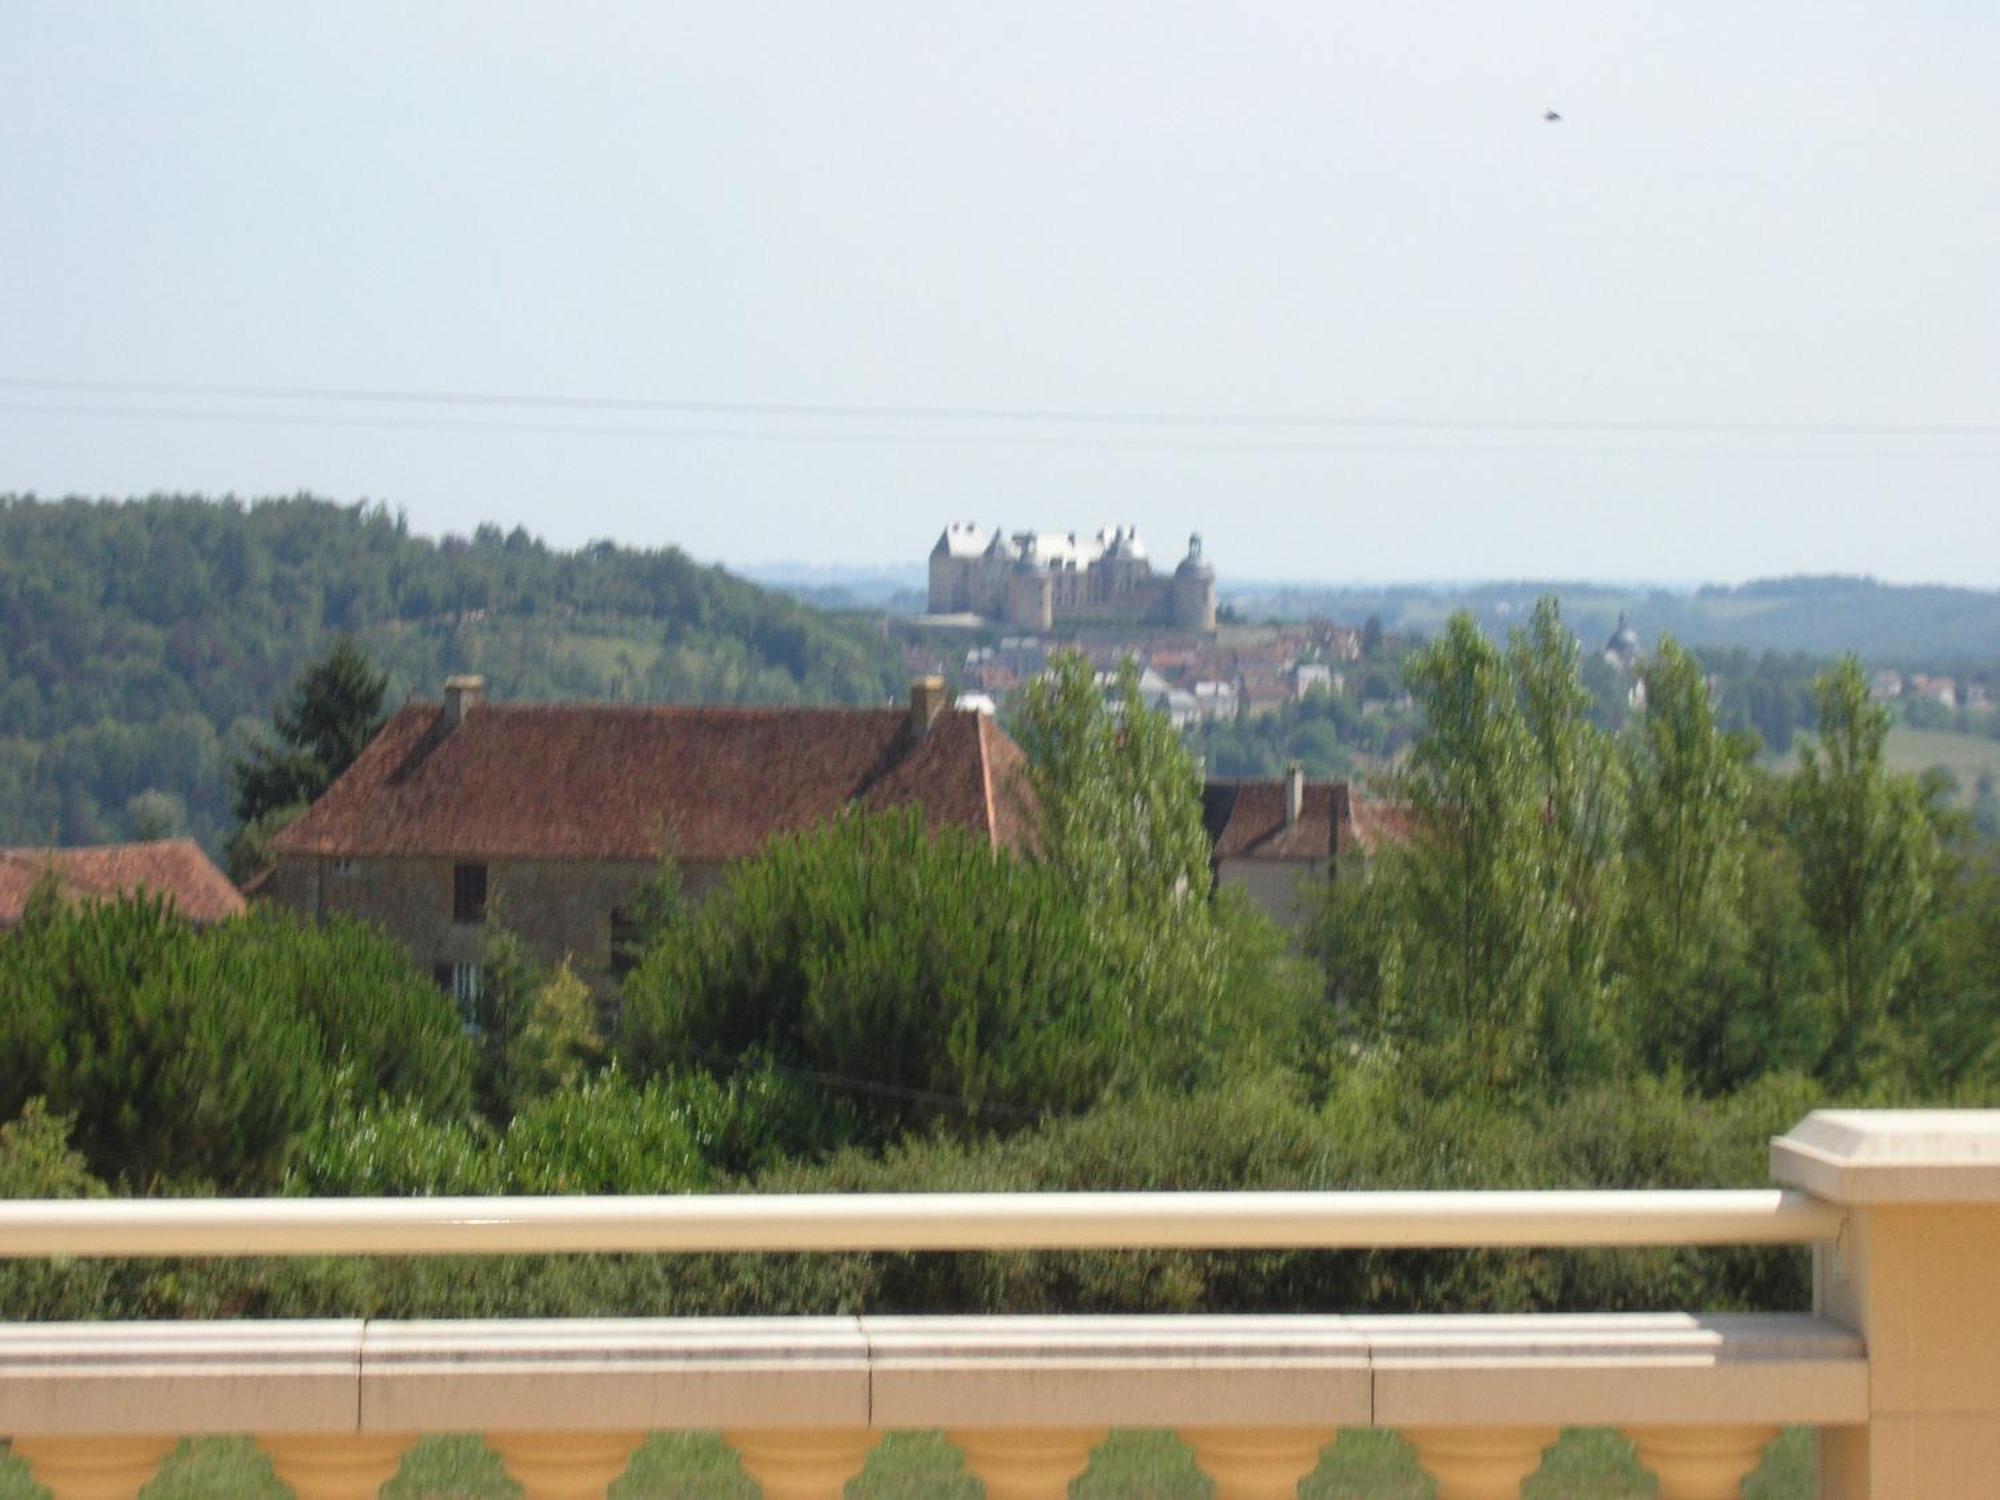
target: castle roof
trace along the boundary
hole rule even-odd
[[[972,521],[963,523],[952,523],[947,526],[932,549],[932,557],[976,558],[986,553],[990,545],[1000,544],[1001,536],[998,529],[989,536]]]
[[[1205,559],[1199,532],[1190,536],[1188,553],[1176,570],[1176,577],[1186,579],[1213,579],[1214,571]]]
[[[1022,753],[988,715],[945,708],[919,733],[903,709],[646,707],[593,704],[478,704],[454,726],[436,703],[412,703],[399,711],[332,787],[271,843],[278,855],[557,859],[649,861],[665,853],[701,863],[749,857],[772,837],[820,824],[846,808],[920,807],[928,827],[959,826],[997,846],[1018,847],[1025,833],[1014,784]]]

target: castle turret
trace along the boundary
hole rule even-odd
[[[1197,533],[1190,536],[1188,553],[1176,570],[1171,588],[1171,621],[1176,628],[1212,632],[1216,627],[1216,598],[1215,573],[1204,557],[1201,536]]]

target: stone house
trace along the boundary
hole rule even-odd
[[[919,807],[930,827],[958,826],[999,847],[1017,847],[1025,834],[1011,784],[1022,754],[990,716],[949,708],[942,678],[916,682],[908,709],[759,708],[487,703],[479,678],[453,678],[442,703],[414,701],[400,710],[329,790],[271,843],[276,862],[260,893],[308,917],[338,913],[377,923],[407,945],[420,965],[465,1003],[478,996],[482,952],[495,915],[544,961],[567,959],[597,988],[607,986],[627,902],[671,856],[693,896],[712,890],[730,864],[756,854],[772,837],[809,828],[852,808]]]
[[[1403,827],[1394,809],[1366,801],[1350,781],[1308,780],[1295,762],[1282,779],[1209,779],[1203,787],[1204,820],[1213,848],[1213,867],[1218,888],[1237,887],[1283,927],[1300,927],[1311,917],[1317,887],[1333,877],[1342,859],[1369,856],[1382,844],[1403,838]]]

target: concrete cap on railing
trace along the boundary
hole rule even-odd
[[[1771,1145],[1771,1172],[1776,1183],[1840,1204],[2000,1204],[2000,1110],[1817,1110]]]

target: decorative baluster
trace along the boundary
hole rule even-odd
[[[1180,1430],[1178,1436],[1193,1452],[1197,1466],[1213,1481],[1215,1500],[1294,1500],[1299,1483],[1318,1467],[1322,1450],[1338,1435],[1334,1430],[1281,1428],[1193,1428]]]
[[[760,1486],[764,1500],[841,1500],[848,1482],[858,1475],[881,1434],[862,1428],[792,1429],[725,1431],[722,1438],[736,1453],[744,1472]]]
[[[1437,1483],[1437,1500],[1518,1500],[1520,1484],[1540,1466],[1544,1450],[1556,1441],[1560,1430],[1552,1428],[1430,1428],[1404,1429],[1403,1436],[1415,1448],[1420,1465]]]
[[[643,1432],[586,1432],[488,1433],[485,1441],[500,1457],[509,1475],[522,1485],[527,1500],[602,1500],[611,1484],[624,1474],[634,1453],[647,1437]]]
[[[292,1434],[260,1436],[257,1441],[270,1460],[276,1477],[292,1491],[297,1500],[375,1500],[380,1488],[395,1476],[408,1449],[414,1445],[414,1436]]]
[[[970,1472],[983,1483],[986,1500],[1065,1500],[1070,1482],[1087,1468],[1092,1451],[1106,1438],[1105,1430],[1041,1429],[964,1429],[947,1432],[947,1437],[960,1451]]]
[[[1743,1479],[1756,1469],[1767,1446],[1780,1432],[1776,1426],[1743,1426],[1739,1427],[1659,1427],[1627,1429],[1640,1463],[1659,1480],[1658,1500],[1738,1500]]]
[[[14,1454],[27,1464],[35,1480],[56,1500],[134,1500],[143,1486],[150,1481],[162,1461],[176,1448],[178,1439],[153,1437],[15,1438],[11,1445]]]

